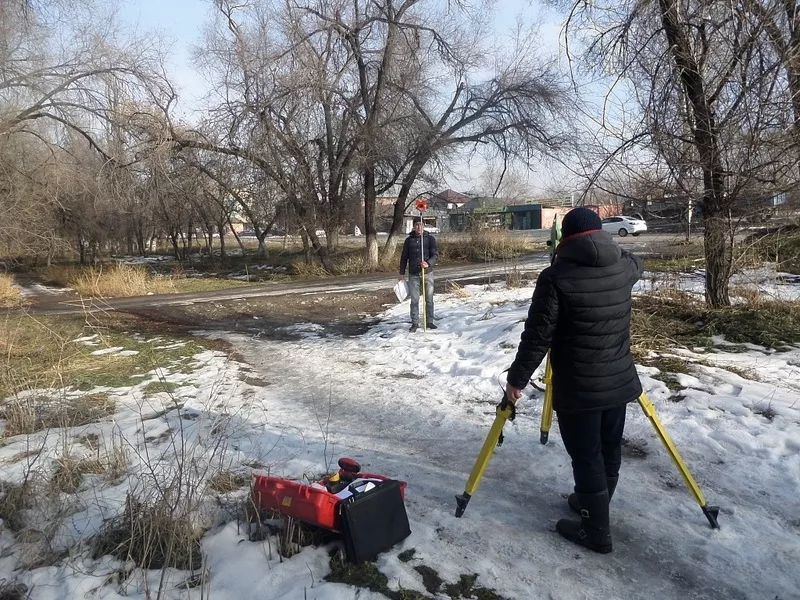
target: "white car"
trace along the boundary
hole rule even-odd
[[[423,230],[429,233],[436,233],[436,234],[440,233],[440,229],[438,228],[439,227],[426,225]]]
[[[614,216],[602,220],[602,228],[604,231],[624,237],[630,234],[637,237],[639,234],[647,231],[646,221],[628,216]]]

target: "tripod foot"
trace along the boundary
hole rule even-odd
[[[720,527],[717,520],[719,513],[719,507],[705,505],[700,507],[708,520],[713,530],[714,529],[719,529]]]
[[[544,445],[545,444],[547,444],[549,436],[549,431],[540,431],[540,443]]]
[[[461,495],[456,495],[457,505],[455,516],[459,519],[463,514],[471,497],[466,491]]]

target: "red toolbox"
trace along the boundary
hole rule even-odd
[[[390,479],[382,475],[368,473],[354,472],[354,467],[359,464],[342,458],[339,463],[341,467],[343,463],[349,468],[340,470],[336,477],[342,477],[344,485],[338,495],[330,490],[330,478],[326,478],[317,483],[309,485],[298,482],[276,477],[256,475],[253,490],[255,501],[260,510],[269,509],[293,518],[338,532],[342,531],[339,507],[347,488],[352,483],[361,481],[367,484],[368,480],[383,481]],[[400,481],[401,494],[404,498],[406,482]]]

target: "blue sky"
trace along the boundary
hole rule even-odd
[[[171,74],[179,88],[181,98],[185,96],[184,109],[188,109],[193,102],[195,96],[201,96],[206,88],[205,82],[195,70],[190,59],[190,47],[199,42],[204,23],[209,19],[214,5],[208,0],[121,0],[121,15],[125,22],[143,32],[156,31],[163,35],[165,40],[172,43],[168,66]]]
[[[172,43],[172,49],[169,55],[168,68],[179,93],[178,110],[191,119],[190,113],[207,90],[207,84],[193,66],[190,55],[192,46],[200,42],[204,24],[210,19],[214,9],[212,0],[121,0],[121,16],[130,27],[138,29],[140,33],[155,31],[161,33],[165,40]],[[523,14],[527,19],[531,19],[542,11],[540,2],[536,0],[496,0],[494,10],[496,31],[500,35],[512,28],[518,15]],[[482,165],[472,165],[464,163],[464,175],[452,178],[449,182],[454,188],[465,190],[470,188],[477,178],[471,175],[484,169]],[[553,22],[541,24],[542,47],[550,47],[554,53],[558,48],[558,34],[560,26],[553,17]],[[534,175],[531,184],[537,188],[542,187],[538,176]]]

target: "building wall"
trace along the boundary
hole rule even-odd
[[[555,216],[558,215],[561,219],[572,207],[564,207],[560,206],[558,207],[542,207],[541,212],[541,229],[549,229],[552,227]]]
[[[526,210],[517,210],[506,213],[506,227],[513,230],[520,230],[541,229],[541,209],[537,206],[531,206],[531,208]]]

